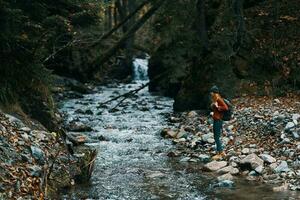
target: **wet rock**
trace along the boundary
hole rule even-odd
[[[180,154],[176,152],[170,152],[166,155],[169,157],[178,157]]]
[[[165,174],[161,172],[155,172],[149,175],[146,176],[149,178],[161,178],[165,177]]]
[[[175,138],[177,134],[176,132],[170,129],[166,128],[161,131],[161,136],[165,138]]]
[[[271,163],[277,162],[276,161],[276,159],[270,155],[266,154],[263,154],[259,156],[263,159],[262,160],[270,164]]]
[[[35,146],[32,146],[30,147],[32,155],[39,163],[44,164],[45,160],[45,155],[44,153],[40,148]]]
[[[185,157],[181,159],[180,162],[187,162],[192,158],[188,157]]]
[[[220,176],[217,178],[220,183],[220,181],[231,180],[229,181],[233,180],[233,176],[229,173],[225,174],[221,176]]]
[[[252,153],[254,154],[251,154],[247,156],[243,159],[240,162],[241,165],[243,165],[243,167],[250,169],[254,169],[258,167],[259,166],[263,166],[264,162],[263,160],[259,158],[256,154]]]
[[[93,130],[92,128],[85,124],[81,122],[77,122],[73,121],[74,122],[71,122],[67,128],[69,131],[78,132],[89,132]]]
[[[240,172],[239,171],[238,169],[231,166],[227,166],[227,167],[222,168],[216,172],[220,173],[218,174],[223,174],[230,173],[232,175],[236,175]]]
[[[286,172],[290,171],[290,170],[286,161],[281,161],[281,163],[273,170],[277,173]]]
[[[225,181],[220,181],[220,182],[212,186],[214,187],[218,187],[231,188],[234,186],[234,182],[230,180],[223,180]]]
[[[175,123],[177,123],[181,121],[181,119],[180,118],[172,117],[170,118],[170,122]]]
[[[227,166],[228,163],[225,161],[213,161],[208,163],[204,166],[204,170],[205,169],[209,171],[216,171],[226,166]]]

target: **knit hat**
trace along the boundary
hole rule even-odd
[[[210,92],[217,93],[219,93],[219,89],[215,84],[212,88],[211,86]]]

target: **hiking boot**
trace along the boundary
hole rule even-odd
[[[213,155],[212,160],[219,160],[223,159],[226,155],[224,151],[223,151],[221,152],[220,152],[214,156]]]

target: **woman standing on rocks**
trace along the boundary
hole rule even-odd
[[[222,128],[223,123],[222,119],[223,115],[223,112],[228,110],[229,109],[220,94],[219,89],[217,86],[213,86],[210,91],[211,93],[211,98],[212,102],[211,107],[213,111],[213,127],[214,139],[215,141],[217,154],[211,158],[214,160],[218,160],[224,157],[225,157],[225,153],[224,153],[222,144],[221,140]]]

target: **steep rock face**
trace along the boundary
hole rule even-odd
[[[166,30],[161,33],[161,44],[152,57],[149,71],[151,75],[150,90],[159,91],[163,94],[171,93],[175,98],[174,109],[180,111],[185,110],[206,108],[208,101],[208,90],[213,85],[218,85],[223,93],[229,98],[243,94],[260,95],[282,95],[286,92],[299,89],[300,72],[299,55],[296,49],[300,48],[299,38],[294,30],[299,28],[299,4],[295,1],[282,0],[277,3],[266,1],[244,1],[244,5],[239,5],[237,1],[216,1],[206,2],[206,24],[208,36],[208,46],[206,50],[201,49],[203,42],[200,36],[199,27],[199,18],[195,6],[189,10],[191,18],[187,19],[178,20],[182,15],[174,15],[167,19],[171,20],[166,29],[174,30],[171,27],[176,19],[186,31],[171,33],[172,38],[170,42],[166,42]],[[153,78],[160,75],[163,77],[158,79]],[[191,24],[192,18],[197,19]],[[179,79],[177,71],[181,72]],[[176,89],[173,87],[176,82]],[[183,50],[185,53],[180,54]]]

